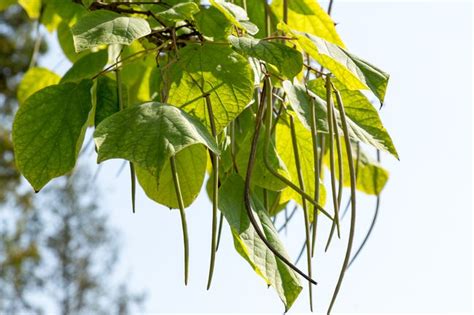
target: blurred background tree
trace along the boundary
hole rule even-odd
[[[13,115],[17,107],[16,93],[18,85],[23,75],[47,50],[47,43],[41,39],[41,33],[17,4],[0,13],[0,313],[7,314],[51,312],[52,308],[59,314],[126,314],[141,306],[145,295],[132,293],[126,284],[113,281],[112,274],[118,258],[117,231],[111,228],[104,210],[99,208],[96,202],[98,196],[97,187],[84,180],[90,175],[86,165],[79,167],[68,177],[57,181],[39,196],[32,193],[25,185],[15,166],[13,148],[10,135]]]

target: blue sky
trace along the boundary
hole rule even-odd
[[[385,105],[380,114],[400,153],[401,161],[383,155],[383,163],[392,175],[382,195],[381,213],[374,232],[365,249],[346,275],[334,312],[411,312],[469,312],[472,307],[472,163],[472,3],[457,1],[422,1],[418,2],[396,1],[334,1],[333,14],[338,30],[350,51],[380,67],[391,74]],[[210,292],[205,289],[209,256],[211,205],[204,193],[187,211],[191,241],[190,280],[188,287],[184,287],[181,231],[178,213],[150,202],[142,192],[137,193],[137,214],[131,214],[129,170],[116,177],[120,162],[113,161],[104,163],[98,179],[103,193],[103,208],[109,209],[112,222],[121,231],[123,247],[119,275],[127,276],[132,287],[148,290],[147,313],[282,312],[283,308],[275,292],[256,276],[246,262],[235,252],[228,226],[224,227],[223,239],[218,253],[213,284]],[[328,253],[318,252],[314,267],[318,285],[315,292],[315,305],[318,312],[326,311],[342,263],[348,228],[348,219],[343,225],[343,240],[334,242]],[[375,199],[360,195],[356,245],[360,242],[370,222],[374,207]],[[292,257],[296,257],[304,235],[302,216],[297,216],[291,225],[288,237],[282,237]],[[59,62],[58,53],[54,49],[42,64],[61,72],[67,67],[67,62]],[[308,312],[306,288],[292,309],[292,313]],[[326,235],[327,223],[321,232]]]

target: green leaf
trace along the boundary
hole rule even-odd
[[[312,139],[311,132],[301,123],[296,118],[294,122],[297,139],[300,162],[305,188],[305,192],[311,196],[315,195],[315,181],[314,160]],[[277,124],[276,131],[276,149],[280,157],[286,166],[295,184],[300,185],[296,181],[298,177],[298,171],[296,168],[296,164],[293,151],[293,144],[291,134],[291,130],[288,122],[283,116]],[[281,192],[280,203],[282,203],[293,200],[302,206],[302,199],[300,195],[291,188],[287,188]],[[319,182],[319,204],[324,205],[326,201],[326,191],[321,179]],[[312,221],[313,208],[313,204],[307,203],[310,218]],[[319,157],[322,154],[319,147]]]
[[[51,71],[45,68],[39,67],[33,67],[28,70],[23,77],[18,87],[17,94],[17,99],[20,106],[25,102],[27,98],[36,92],[48,86],[58,84],[61,78],[58,75]]]
[[[94,125],[97,126],[101,122],[108,117],[112,115],[120,110],[120,105],[118,101],[118,97],[117,90],[118,86],[116,81],[108,77],[104,76],[100,76],[97,80],[96,97],[96,104],[94,121]],[[122,83],[122,92],[123,104],[127,104],[128,95],[126,87]]]
[[[351,133],[355,138],[373,146],[383,151],[390,152],[395,158],[399,159],[398,153],[389,134],[383,125],[377,111],[367,98],[367,97],[360,92],[347,89],[341,83],[334,79],[333,83],[339,91],[344,104],[346,114],[349,118],[349,125]],[[308,81],[308,87],[317,94],[321,96],[325,94],[325,82],[321,79]]]
[[[288,3],[288,27],[297,31],[304,32],[315,35],[327,41],[335,44],[341,47],[345,47],[337,32],[333,21],[323,8],[314,0],[290,0]],[[273,0],[271,4],[272,9],[280,20],[283,20],[283,0]]]
[[[296,273],[276,257],[266,246],[256,233],[256,231],[250,223],[244,203],[244,182],[240,177],[234,174],[229,177],[223,184],[219,191],[219,206],[231,228],[234,239],[234,245],[238,253],[249,263],[256,273],[264,279],[267,284],[275,288],[280,298],[285,305],[285,310],[289,310],[301,291],[302,287]],[[260,201],[253,198],[253,213],[261,229],[270,243],[282,254],[288,257],[282,243],[279,239],[278,234],[268,214],[263,208]]]
[[[357,65],[358,69],[362,72],[365,77],[365,81],[370,89],[379,100],[383,104],[387,86],[389,78],[389,74],[388,74],[374,66],[352,54],[351,54],[345,50],[343,50],[352,61]]]
[[[241,29],[247,31],[251,35],[255,35],[259,30],[257,26],[251,22],[250,22],[246,12],[243,8],[239,6],[232,3],[221,0],[210,0],[211,5],[218,9],[233,25]]]
[[[150,27],[147,21],[141,18],[127,17],[111,11],[103,10],[96,10],[82,17],[72,28],[74,43],[76,52],[102,45],[118,44],[129,45],[135,40],[148,35],[151,31]]]
[[[376,96],[384,96],[387,83],[389,78],[387,74],[352,55],[350,55],[344,50],[340,48],[336,45],[316,36],[307,33],[303,33],[291,30],[284,23],[280,23],[277,27],[281,30],[296,37],[301,48],[305,51],[321,65],[329,70],[347,89],[352,90],[370,89]],[[379,99],[383,102],[383,97]]]
[[[30,19],[38,19],[40,15],[41,7],[41,0],[18,0],[18,2],[23,8],[27,13]]]
[[[52,178],[68,173],[74,166],[83,138],[89,113],[92,107],[91,94],[92,81],[86,80],[79,83],[66,83],[47,87],[30,96],[18,110],[13,125],[13,140],[17,165],[20,171],[38,192]]]
[[[282,75],[288,78],[292,78],[299,74],[303,67],[303,59],[301,53],[295,49],[280,43],[271,41],[261,40],[245,37],[240,37],[230,36],[229,40],[232,46],[250,56],[264,61],[276,67]]]
[[[170,85],[168,103],[178,106],[187,112],[203,121],[206,125],[210,127],[204,95],[209,92],[217,133],[221,132],[234,118],[238,116],[251,101],[253,94],[253,73],[248,61],[229,47],[215,44],[205,44],[203,45],[190,45],[180,50],[178,61],[170,67],[168,74]]]
[[[214,7],[210,7],[206,9],[202,8],[195,16],[196,26],[199,32],[204,36],[212,40],[218,40],[227,39],[228,35],[230,35],[232,26],[228,19],[218,10]]]
[[[207,163],[207,152],[206,147],[199,145],[192,145],[178,152],[175,158],[175,162],[181,187],[181,192],[185,208],[188,207],[197,197],[201,189],[205,175]],[[160,175],[158,178],[154,176],[146,170],[140,167],[136,167],[137,180],[149,198],[157,202],[170,208],[179,208],[176,196],[171,170],[170,163],[166,162]]]
[[[80,81],[84,79],[91,79],[101,71],[103,70],[108,61],[108,54],[107,50],[101,50],[101,51],[93,53],[88,54],[82,57],[74,63],[70,69],[66,72],[61,80],[61,83],[70,82],[75,82]]]
[[[146,170],[155,177],[159,177],[169,158],[190,145],[201,143],[216,153],[220,152],[213,138],[201,123],[176,107],[155,102],[151,102],[127,108],[107,118],[98,125],[94,134],[94,138],[98,151],[98,163],[114,158],[120,158],[125,159]]]
[[[198,5],[192,2],[187,2],[185,3],[179,3],[167,10],[160,12],[156,14],[157,17],[171,22],[176,22],[184,20],[193,20],[193,15],[200,11]]]

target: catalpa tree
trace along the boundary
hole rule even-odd
[[[211,285],[218,242],[224,219],[231,228],[235,249],[268,285],[273,286],[288,311],[302,290],[301,277],[309,284],[310,306],[312,310],[312,285],[316,284],[311,268],[316,245],[318,220],[328,220],[332,223],[326,249],[334,235],[341,236],[342,199],[344,187],[349,187],[350,226],[346,252],[328,312],[332,309],[346,270],[354,256],[353,243],[356,220],[356,191],[376,196],[378,212],[380,194],[388,178],[388,172],[363,149],[372,148],[399,157],[372,101],[383,103],[389,76],[383,71],[348,51],[328,13],[314,0],[237,0],[233,1],[213,0],[206,2],[181,0],[114,2],[83,0],[17,0],[32,18],[44,25],[50,32],[55,31],[64,54],[73,64],[62,77],[45,68],[31,67],[23,78],[18,95],[20,106],[13,123],[13,140],[17,166],[37,193],[53,178],[70,173],[74,168],[88,128],[92,128],[99,164],[111,159],[125,159],[130,166],[132,207],[134,211],[136,181],[149,198],[164,206],[179,209],[184,243],[184,280],[188,282],[189,240],[186,221],[186,210],[199,194],[207,177],[206,191],[213,202],[208,214],[212,224],[208,289]],[[300,270],[286,252],[274,223],[274,217],[296,204],[303,213],[307,270]],[[292,215],[285,215],[287,224]]]

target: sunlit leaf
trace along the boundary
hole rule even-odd
[[[345,111],[348,117],[350,118],[349,123],[350,130],[355,139],[362,141],[379,149],[390,153],[398,159],[398,154],[390,136],[382,123],[377,111],[367,98],[367,97],[360,92],[347,89],[341,83],[334,79],[334,84],[339,91],[344,104]],[[324,81],[320,79],[308,81],[308,87],[322,97],[325,93]]]
[[[168,73],[170,85],[168,103],[178,106],[185,111],[198,118],[210,127],[209,119],[204,96],[209,93],[216,125],[216,129],[219,134],[251,101],[253,94],[253,73],[247,60],[227,46],[208,44],[202,45],[190,45],[180,50],[179,60],[171,66]]]
[[[286,24],[280,23],[277,27],[285,32],[294,36],[298,39],[297,44],[321,65],[326,68],[349,90],[362,90],[360,89],[372,90],[379,98],[382,103],[389,76],[385,73],[364,61],[348,53],[344,50],[336,45],[312,34],[298,32],[290,29]]]
[[[333,21],[323,8],[314,0],[288,0],[288,27],[297,31],[304,32],[315,35],[339,46],[344,48],[344,45],[337,32]],[[283,0],[273,0],[270,7],[280,20],[283,20]]]
[[[17,98],[19,105],[23,104],[26,99],[31,95],[40,90],[48,86],[57,84],[60,80],[59,76],[53,72],[45,68],[39,67],[33,67],[28,70],[24,75],[18,87],[17,94]]]
[[[239,28],[248,32],[249,34],[254,35],[259,31],[258,27],[250,21],[245,10],[241,7],[230,2],[222,0],[210,0],[211,5],[218,9],[233,25]]]
[[[18,4],[20,4],[27,13],[30,19],[36,19],[40,16],[41,6],[41,0],[18,0]]]
[[[87,11],[84,6],[78,3],[75,3],[71,0],[43,0],[44,10],[41,19],[41,23],[47,28],[50,33],[57,29],[61,22],[69,25],[70,22],[76,20],[80,17],[87,13]]]
[[[295,49],[280,43],[264,40],[259,40],[251,38],[230,36],[229,40],[233,47],[243,52],[249,56],[262,60],[276,67],[283,76],[288,78],[292,78],[302,71],[303,63],[303,59],[301,53]]]

